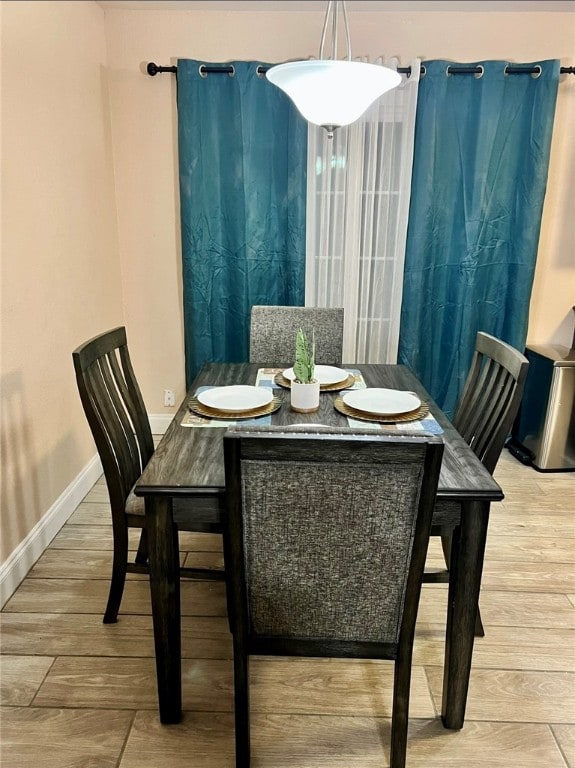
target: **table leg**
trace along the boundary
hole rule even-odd
[[[176,723],[181,720],[182,700],[181,687],[180,573],[177,529],[173,522],[171,498],[159,497],[146,497],[145,505],[146,525],[148,537],[151,599],[155,646],[160,721],[165,724]]]
[[[475,628],[489,515],[489,502],[474,501],[462,504],[462,515],[460,528],[454,532],[451,556],[442,703],[442,719],[445,727],[451,729],[459,729],[463,727],[471,667]]]

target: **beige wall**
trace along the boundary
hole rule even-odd
[[[135,367],[151,414],[172,413],[162,405],[163,388],[172,388],[182,397],[184,384],[175,97],[175,79],[168,74],[151,78],[143,73],[147,61],[168,65],[180,56],[219,62],[235,58],[274,61],[316,54],[324,12],[104,11],[94,2],[11,2],[0,3],[2,44],[2,198],[1,377],[2,393],[1,562],[9,555],[79,473],[95,452],[77,395],[70,354],[79,342],[113,325],[126,323]],[[575,14],[379,13],[354,11],[348,3],[354,54],[397,55],[404,65],[414,56],[462,61],[497,58],[519,61],[558,57],[566,64],[575,64]],[[566,342],[572,332],[568,310],[575,301],[574,210],[575,152],[568,126],[575,124],[575,76],[564,77],[560,86],[550,178],[530,320],[530,340]]]
[[[324,12],[121,11],[106,10],[106,23],[120,242],[125,291],[126,315],[136,366],[149,409],[154,413],[171,412],[162,405],[163,388],[176,389],[178,399],[184,395],[184,385],[175,96],[175,78],[170,75],[144,76],[146,62],[168,65],[181,56],[218,62],[233,59],[281,60],[317,54]],[[499,58],[518,62],[560,57],[566,65],[575,63],[575,13],[386,13],[354,11],[352,3],[348,4],[354,55],[397,55],[404,65],[414,56],[465,61]],[[575,124],[575,76],[563,75],[560,87],[546,210],[531,311],[529,340],[566,342],[573,320],[568,314],[575,301],[574,193],[575,175],[575,154],[568,126]]]
[[[1,428],[1,561],[5,560],[96,453],[78,398],[70,353],[81,341],[123,320],[107,87],[104,12],[94,2],[3,2],[2,7],[2,137]]]

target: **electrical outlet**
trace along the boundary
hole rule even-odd
[[[164,389],[164,406],[167,407],[175,406],[175,391],[168,389]]]

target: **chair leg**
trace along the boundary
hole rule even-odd
[[[450,567],[452,539],[452,535],[441,535],[441,541],[444,557],[448,571]],[[482,622],[480,611],[478,606],[474,633],[476,637],[485,637],[485,631]]]
[[[148,549],[148,541],[147,532],[144,527],[141,532],[139,544],[135,559],[135,563],[142,565],[147,565],[149,556]]]
[[[103,623],[116,623],[117,617],[119,611],[125,583],[126,569],[119,564],[118,567],[114,566],[112,576],[108,600],[104,616]]]
[[[238,648],[239,644],[234,640],[234,676],[235,696],[234,700],[235,710],[235,730],[236,768],[250,768],[250,731],[249,708],[249,657],[243,648]]]
[[[395,662],[391,735],[390,768],[405,768],[406,760],[409,703],[411,672],[411,651],[408,659],[402,659],[398,658]]]
[[[449,571],[451,554],[452,538],[451,534],[449,535],[442,535],[441,540],[442,548],[445,561],[447,568]]]
[[[475,637],[485,637],[485,632],[481,617],[479,606],[477,608],[475,627],[474,633]]]
[[[112,575],[108,600],[103,620],[103,623],[116,623],[123,594],[127,569],[128,547],[128,539],[127,530],[126,528],[118,533],[114,530],[114,547]]]

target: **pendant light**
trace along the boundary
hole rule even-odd
[[[345,2],[341,0],[328,0],[320,46],[319,59],[289,62],[271,67],[266,74],[267,79],[286,93],[302,115],[308,122],[324,127],[331,139],[334,129],[355,122],[379,96],[400,84],[401,76],[390,68],[351,60],[351,47]],[[338,11],[341,6],[347,49],[346,60],[337,60]],[[332,43],[331,58],[323,58],[325,41],[330,15],[332,16]]]

